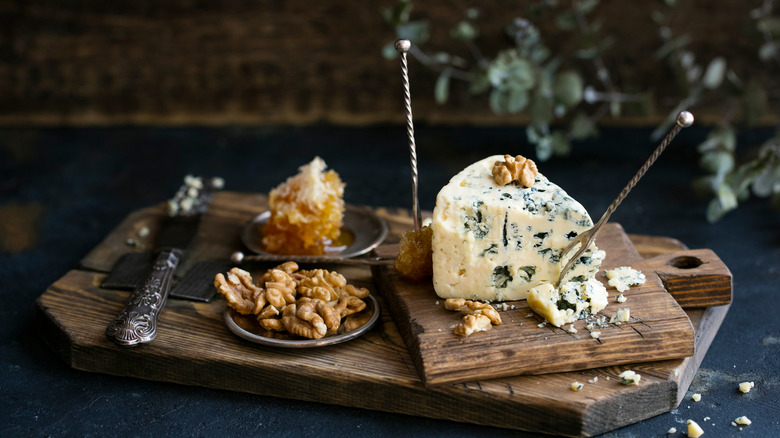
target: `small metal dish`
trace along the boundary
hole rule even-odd
[[[386,221],[375,214],[370,208],[350,205],[346,205],[345,209],[342,232],[351,237],[352,241],[347,246],[327,249],[325,256],[343,258],[349,258],[365,254],[378,246],[384,241],[389,229]],[[245,225],[241,234],[242,241],[249,250],[260,255],[272,255],[262,249],[262,227],[268,220],[271,212],[267,211],[256,216]],[[304,263],[308,257],[316,258],[320,256],[306,256],[290,254],[290,259]]]
[[[273,333],[278,337],[265,336],[243,327],[236,322],[236,317],[242,317],[229,308],[225,310],[223,317],[228,329],[236,335],[244,339],[261,345],[286,348],[308,348],[321,347],[346,342],[362,335],[373,327],[379,319],[380,313],[380,308],[376,299],[371,295],[366,299],[367,309],[363,311],[372,311],[371,316],[367,322],[353,331],[328,335],[320,339],[304,339],[294,338],[290,335]],[[262,330],[258,324],[258,331]]]

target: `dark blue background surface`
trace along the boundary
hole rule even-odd
[[[224,176],[227,190],[265,193],[318,154],[347,182],[345,198],[348,203],[411,208],[409,159],[403,127],[336,128],[324,126],[303,128],[152,128],[0,129],[0,205],[39,203],[42,208],[35,245],[16,253],[0,252],[0,291],[0,435],[5,436],[428,436],[517,436],[523,433],[481,426],[87,373],[68,368],[40,339],[33,324],[34,300],[53,282],[63,276],[131,211],[168,199],[187,173]],[[700,174],[694,145],[705,138],[706,129],[685,129],[612,217],[630,233],[671,236],[694,248],[713,248],[734,274],[734,302],[688,393],[702,392],[701,402],[684,401],[677,410],[614,432],[606,436],[663,436],[672,425],[683,432],[687,418],[695,419],[709,436],[767,437],[780,435],[780,303],[780,213],[771,209],[766,200],[751,200],[713,225],[704,220],[706,204],[689,190],[691,180]],[[650,130],[612,129],[603,132],[599,140],[576,145],[572,156],[540,164],[541,171],[598,217],[657,145],[648,140]],[[534,155],[522,129],[417,127],[421,208],[432,210],[438,189],[467,164],[495,153]],[[743,414],[754,422],[740,432],[729,424]],[[749,379],[757,384],[751,394],[738,393],[736,384]],[[768,132],[752,132],[744,140],[755,144],[768,136]]]

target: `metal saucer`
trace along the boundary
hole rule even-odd
[[[366,299],[367,309],[363,311],[371,311],[372,315],[368,321],[357,329],[349,332],[330,335],[320,339],[294,339],[288,335],[280,334],[278,338],[265,336],[255,333],[240,326],[235,320],[236,313],[230,307],[224,312],[223,317],[226,325],[231,332],[244,339],[261,345],[285,348],[310,348],[321,347],[346,342],[362,335],[373,327],[379,319],[380,313],[380,307],[377,301],[372,295]]]
[[[329,257],[349,258],[365,254],[378,246],[384,241],[389,229],[387,222],[378,216],[368,207],[353,206],[348,204],[345,208],[342,233],[350,233],[354,240],[346,247],[327,251],[325,255]],[[268,220],[270,216],[270,210],[256,216],[245,225],[241,234],[241,240],[248,249],[256,254],[263,255],[273,255],[263,250],[261,245],[262,239],[262,227]],[[320,256],[305,256],[291,254],[289,259],[301,262],[306,262],[307,257],[315,258]]]

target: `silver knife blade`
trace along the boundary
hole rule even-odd
[[[175,270],[182,258],[188,245],[197,234],[198,227],[202,213],[206,210],[215,191],[222,186],[221,179],[214,178],[206,180],[187,176],[183,185],[168,205],[169,216],[161,226],[157,240],[158,251],[149,276],[133,290],[125,307],[118,316],[108,326],[105,333],[109,339],[119,345],[128,347],[150,342],[157,336],[157,319],[166,302]]]

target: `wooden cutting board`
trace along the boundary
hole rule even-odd
[[[133,212],[73,269],[51,285],[37,300],[36,324],[43,339],[68,366],[84,371],[245,392],[249,393],[360,408],[566,436],[597,435],[672,410],[681,402],[728,309],[728,305],[685,310],[695,331],[693,357],[540,375],[528,375],[430,387],[423,385],[405,342],[390,315],[390,305],[379,296],[383,316],[375,328],[362,337],[343,344],[311,350],[291,350],[260,346],[234,336],[223,324],[224,302],[220,299],[207,303],[170,299],[160,318],[158,336],[153,343],[128,350],[105,340],[104,328],[124,305],[129,292],[99,288],[116,259],[129,250],[125,240],[138,237],[138,230],[147,225],[154,232],[165,211],[163,204]],[[266,208],[266,197],[254,194],[220,192],[205,217],[193,249],[191,261],[226,257],[241,246],[238,236],[243,224]],[[687,250],[682,243],[665,237],[628,235],[639,254],[649,260],[669,252]],[[388,220],[391,231],[387,242],[398,243],[397,233],[410,229],[413,223],[406,211],[377,209],[378,214]],[[354,284],[375,288],[369,268],[343,267],[339,269]],[[643,375],[638,386],[619,385],[616,376],[628,367]],[[586,384],[582,391],[574,392],[568,388],[575,380]]]
[[[414,283],[402,280],[392,266],[375,269],[379,290],[385,297],[395,321],[411,353],[423,382],[427,385],[464,382],[527,374],[540,374],[570,371],[691,356],[694,351],[694,331],[689,318],[674,298],[665,288],[665,284],[677,285],[676,290],[688,289],[706,293],[708,289],[724,290],[723,284],[694,288],[683,288],[682,284],[690,285],[691,276],[701,277],[701,270],[713,271],[713,267],[719,263],[715,278],[726,279],[726,291],[730,295],[730,273],[714,254],[700,251],[695,253],[683,252],[644,262],[619,223],[609,223],[598,235],[597,246],[608,254],[597,277],[606,287],[605,269],[632,265],[646,275],[646,283],[624,292],[627,302],[616,303],[617,289],[607,286],[609,305],[599,313],[607,320],[620,309],[630,308],[630,321],[618,324],[600,324],[588,331],[585,319],[560,328],[545,323],[543,318],[531,311],[525,300],[505,303],[515,309],[500,311],[502,323],[487,331],[464,337],[453,335],[453,327],[462,321],[462,314],[444,309],[444,300],[437,298],[431,280]],[[384,256],[397,255],[398,247],[387,245],[377,251]],[[702,293],[700,299],[713,299]],[[573,326],[576,332],[568,331]]]

